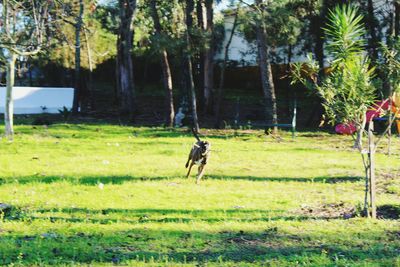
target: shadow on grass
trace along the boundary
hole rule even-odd
[[[40,209],[36,211],[40,213],[51,212],[74,213],[97,214],[102,214],[104,215],[112,213],[121,213],[119,214],[128,213],[131,215],[143,216],[144,215],[156,215],[185,214],[189,214],[195,216],[208,216],[212,214],[218,213],[231,215],[237,213],[245,214],[248,213],[263,213],[264,215],[268,215],[279,212],[284,212],[284,210],[272,210],[250,209],[245,209],[241,208],[235,209],[224,209],[202,210],[178,209],[121,209],[108,208],[106,209],[73,208],[55,208],[51,209]]]
[[[31,221],[36,220],[48,220],[53,223],[57,222],[78,223],[103,224],[104,225],[116,223],[142,224],[151,223],[195,223],[204,222],[212,224],[213,223],[231,222],[238,223],[255,223],[262,222],[285,221],[306,221],[325,220],[342,219],[344,216],[338,217],[326,217],[318,216],[320,217],[302,216],[280,216],[248,218],[222,217],[211,217],[197,218],[175,217],[168,217],[156,219],[151,219],[151,216],[147,216],[146,214],[142,214],[144,215],[136,219],[102,218],[78,218],[76,217],[72,218],[68,217],[50,216],[46,217],[34,216],[26,216],[22,219]]]
[[[16,208],[13,213],[6,218],[9,220],[26,220],[31,221],[36,220],[49,221],[53,223],[58,222],[101,224],[124,223],[134,224],[157,223],[193,223],[197,222],[216,223],[224,222],[243,223],[281,221],[306,221],[319,220],[348,219],[352,217],[347,217],[340,213],[303,214],[296,212],[285,212],[285,210],[273,210],[251,209],[240,208],[228,209],[197,210],[175,209],[115,209],[111,208],[101,209],[77,208],[43,208],[35,210],[23,210]]]
[[[228,180],[237,180],[260,181],[283,182],[306,182],[310,183],[314,182],[321,183],[330,183],[351,182],[356,182],[360,181],[364,178],[360,176],[348,176],[326,177],[273,177],[269,177],[247,176],[235,176],[215,175],[207,175],[204,179]]]
[[[49,220],[54,223],[58,221],[62,222],[79,223],[109,224],[114,223],[132,223],[136,224],[153,223],[182,223],[205,222],[209,223],[228,222],[258,222],[281,221],[294,221],[321,220],[338,219],[343,217],[325,217],[307,216],[295,214],[282,216],[284,210],[265,210],[243,209],[232,209],[224,210],[220,209],[206,210],[159,209],[101,209],[101,210],[82,208],[64,208],[56,209],[42,209],[36,210],[35,216],[26,213],[19,219],[17,215],[14,219],[44,220]]]
[[[386,204],[388,205],[382,205],[377,207],[377,214],[378,218],[385,219],[396,219],[394,220],[400,219],[400,204],[398,205],[392,205]]]
[[[168,180],[173,178],[171,177],[154,177],[132,176],[89,176],[77,178],[75,177],[67,177],[62,175],[60,176],[29,176],[21,177],[14,179],[0,178],[0,184],[13,183],[25,184],[34,183],[45,183],[47,184],[61,182],[68,182],[72,184],[92,185],[96,185],[100,183],[107,184],[122,184],[126,182],[149,181],[153,181]]]
[[[395,262],[398,257],[397,242],[383,246],[376,236],[380,235],[382,240],[386,237],[384,232],[364,232],[354,237],[352,242],[348,242],[348,236],[340,236],[336,239],[332,237],[323,243],[318,240],[318,236],[303,234],[293,234],[282,231],[277,227],[272,227],[260,232],[229,231],[217,232],[170,230],[152,230],[144,228],[125,231],[119,231],[100,233],[69,232],[68,234],[54,232],[35,235],[12,235],[0,236],[0,264],[5,265],[16,263],[25,265],[62,264],[87,264],[102,263],[127,264],[132,261],[168,263],[170,267],[174,263],[188,263],[197,264],[232,262],[236,264],[262,264],[271,259],[278,260],[282,263],[297,265],[309,264],[322,259],[325,264],[334,266],[341,260],[348,264],[357,261],[378,261],[384,259],[388,262]],[[361,241],[365,246],[359,247]],[[345,242],[339,238],[345,238]]]
[[[34,183],[48,183],[46,184],[61,182],[68,182],[72,184],[92,185],[96,185],[100,183],[107,184],[122,184],[126,182],[154,181],[171,180],[178,178],[185,179],[183,173],[181,177],[171,176],[153,176],[149,177],[141,176],[128,176],[130,175],[122,176],[98,176],[70,177],[62,175],[58,176],[55,175],[43,176],[36,175],[32,176],[27,176],[15,178],[0,178],[0,184],[13,183],[25,184]],[[235,176],[221,175],[206,175],[202,180],[238,180],[260,182],[282,182],[321,183],[331,183],[354,182],[362,181],[363,177],[357,176],[318,177],[270,177],[248,176],[241,176],[233,175]]]
[[[186,128],[172,128],[152,127],[137,125],[131,125],[127,127],[111,123],[96,123],[81,121],[83,122],[70,122],[67,124],[60,122],[56,122],[47,127],[44,127],[40,125],[35,125],[18,128],[16,134],[43,134],[50,137],[55,137],[61,139],[65,138],[84,139],[95,136],[101,137],[106,136],[126,136],[128,135],[143,138],[177,138],[186,137],[195,139],[190,129]],[[199,133],[201,139],[225,139],[245,137],[258,137],[263,135],[256,131],[255,131],[227,130],[203,129]],[[113,126],[115,127],[108,128],[105,126]],[[30,124],[25,122],[24,124]]]

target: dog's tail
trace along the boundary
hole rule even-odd
[[[197,141],[200,142],[201,141],[199,137],[194,128],[191,128],[193,134]]]

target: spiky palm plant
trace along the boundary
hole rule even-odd
[[[341,6],[337,6],[328,12],[328,23],[324,30],[328,40],[327,47],[329,53],[333,58],[332,64],[335,66],[348,60],[352,57],[358,56],[364,52],[365,42],[364,37],[366,33],[364,25],[362,24],[363,16],[358,14],[358,8],[350,5],[345,5]]]

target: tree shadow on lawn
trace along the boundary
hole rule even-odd
[[[104,263],[124,264],[130,260],[163,262],[174,263],[203,263],[212,262],[257,263],[261,264],[268,260],[274,259],[298,265],[300,262],[309,263],[322,258],[334,265],[338,259],[350,261],[385,260],[394,262],[398,257],[398,251],[395,243],[382,246],[381,242],[391,234],[383,232],[367,232],[360,234],[354,238],[354,243],[342,241],[338,235],[337,243],[332,237],[323,243],[318,235],[293,234],[282,231],[277,227],[272,227],[260,232],[228,231],[216,232],[194,231],[137,229],[126,231],[90,234],[82,232],[76,232],[68,234],[53,232],[43,233],[36,235],[6,235],[0,236],[0,264],[5,265],[15,263],[27,265],[42,264],[64,264],[79,263],[83,264]],[[362,240],[363,246],[359,245]]]
[[[36,211],[41,213],[50,212],[74,213],[97,214],[102,214],[104,215],[112,213],[118,213],[122,214],[126,213],[133,214],[137,214],[138,216],[151,215],[159,215],[182,214],[188,214],[196,216],[208,216],[215,213],[233,214],[238,213],[244,214],[249,213],[260,213],[269,214],[279,212],[284,212],[284,210],[273,210],[251,209],[246,209],[242,208],[234,209],[210,209],[212,210],[204,209],[155,209],[151,208],[141,209],[126,209],[112,208],[100,209],[78,208],[51,208],[49,209],[39,209]]]
[[[43,134],[61,139],[66,138],[80,139],[81,138],[85,139],[89,138],[88,134],[92,133],[96,135],[114,136],[118,137],[130,135],[135,137],[146,138],[179,138],[186,137],[195,139],[190,129],[181,128],[179,129],[169,129],[159,127],[153,128],[146,126],[149,128],[143,128],[139,125],[132,126],[131,128],[124,127],[111,129],[102,127],[108,125],[115,126],[119,126],[114,124],[97,124],[87,123],[85,124],[53,124],[48,127],[34,126],[27,128],[19,128],[16,134]],[[260,137],[259,133],[254,131],[250,132],[229,130],[202,129],[199,134],[201,139],[228,139],[242,137]],[[67,132],[62,132],[64,130]]]
[[[24,220],[28,219],[29,221],[38,220],[49,220],[53,223],[57,222],[80,223],[102,224],[104,225],[116,223],[144,224],[149,223],[193,223],[197,222],[216,223],[223,222],[246,223],[266,222],[277,221],[307,221],[324,220],[343,219],[343,217],[324,217],[320,216],[316,217],[300,215],[294,215],[292,216],[283,216],[261,217],[254,218],[250,217],[249,218],[219,217],[196,218],[176,217],[168,217],[157,219],[151,219],[151,216],[147,217],[147,216],[140,217],[137,219],[101,218],[78,218],[76,217],[70,218],[58,216],[49,216],[45,217],[35,216],[25,216]]]
[[[98,185],[99,183],[108,184],[123,184],[124,182],[143,181],[151,181],[170,180],[174,177],[160,177],[128,176],[129,175],[123,176],[100,176],[92,175],[94,176],[74,177],[69,177],[64,175],[60,175],[40,176],[34,175],[36,176],[27,176],[15,178],[0,178],[0,184],[13,183],[25,184],[34,183],[43,183],[48,184],[60,182],[68,182],[72,184],[93,185]]]
[[[225,222],[242,223],[260,222],[283,221],[307,221],[324,220],[349,219],[358,216],[353,205],[347,206],[340,204],[327,204],[322,207],[329,206],[330,208],[321,208],[315,207],[316,211],[308,212],[304,212],[303,208],[298,210],[286,210],[278,209],[274,210],[256,209],[245,209],[245,208],[189,210],[185,209],[155,209],[151,208],[141,209],[124,209],[106,208],[102,209],[84,208],[43,208],[26,210],[16,209],[12,215],[5,217],[12,220],[28,219],[29,221],[38,220],[48,220],[53,223],[58,222],[103,224],[122,223],[136,224],[155,223],[193,223],[197,222],[216,223]],[[387,219],[396,219],[393,217],[385,216],[380,213],[380,218]],[[379,212],[383,206],[378,207]],[[395,216],[392,212],[390,216]]]
[[[387,219],[392,219],[396,220],[400,219],[400,203],[399,205],[395,205],[385,204],[387,205],[382,205],[377,207],[377,214],[378,218]]]
[[[344,217],[340,216],[332,216],[328,217],[320,216],[307,216],[298,214],[286,215],[276,215],[283,214],[283,211],[251,210],[244,210],[240,211],[234,210],[204,210],[200,211],[180,210],[172,210],[134,209],[123,209],[119,210],[113,209],[94,210],[84,209],[72,211],[69,209],[60,209],[72,217],[62,216],[59,209],[41,209],[36,211],[45,214],[44,216],[24,214],[21,218],[28,221],[39,220],[48,220],[53,223],[58,222],[81,223],[103,224],[122,223],[136,224],[157,223],[190,223],[201,222],[212,223],[227,222],[242,223],[280,221],[292,221],[325,220],[340,219]],[[188,215],[182,217],[178,215]],[[105,219],[103,215],[108,216]],[[95,217],[102,216],[101,218]]]
[[[186,179],[183,174],[180,176],[131,176],[127,175],[101,176],[96,175],[80,177],[72,177],[61,175],[37,176],[39,175],[26,176],[15,178],[0,178],[0,184],[13,183],[27,184],[32,183],[45,183],[47,184],[59,182],[69,182],[73,184],[92,185],[96,185],[100,183],[107,184],[122,184],[126,182],[155,181],[163,181],[174,180],[178,178]],[[364,179],[362,176],[338,176],[328,177],[324,176],[320,177],[261,177],[261,176],[215,175],[205,175],[203,180],[239,180],[261,182],[290,182],[313,183],[313,182],[320,183],[330,183],[353,182],[358,182]]]
[[[344,213],[339,209],[320,210],[319,212],[305,213],[301,210],[297,210],[290,211],[278,209],[274,210],[252,209],[239,208],[229,209],[206,209],[200,210],[178,209],[155,209],[151,208],[141,209],[129,209],[107,208],[102,209],[82,208],[53,208],[23,209],[14,207],[5,217],[4,219],[18,221],[18,220],[29,221],[37,220],[48,221],[53,223],[58,222],[99,224],[125,223],[134,224],[157,223],[190,223],[199,222],[214,223],[227,222],[242,223],[260,222],[283,221],[309,221],[324,220],[349,219],[358,215],[352,211],[347,211]],[[400,218],[400,205],[386,205],[377,206],[379,219],[393,219],[395,220]],[[326,206],[331,206],[334,204],[330,204]]]
[[[336,176],[330,177],[326,176],[316,177],[270,177],[248,176],[241,176],[233,175],[235,176],[219,175],[214,175],[205,175],[204,180],[208,179],[225,180],[239,180],[258,181],[262,181],[269,182],[267,181],[276,182],[303,182],[310,183],[314,182],[321,183],[331,183],[352,182],[357,182],[363,180],[364,178],[360,176]]]

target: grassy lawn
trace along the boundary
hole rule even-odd
[[[166,130],[159,128],[138,128],[103,125],[70,125],[58,124],[44,128],[40,126],[17,126],[14,143],[1,140],[0,167],[0,203],[10,203],[14,209],[0,220],[0,265],[113,265],[222,266],[400,266],[400,148],[399,137],[394,142],[394,153],[390,158],[382,153],[377,156],[379,221],[358,217],[363,200],[363,169],[360,155],[351,149],[352,138],[318,132],[303,132],[293,141],[288,133],[279,138],[263,135],[261,131],[202,131],[212,144],[213,151],[204,179],[200,185],[195,185],[195,168],[191,178],[186,179],[184,165],[194,138],[183,130]]]

